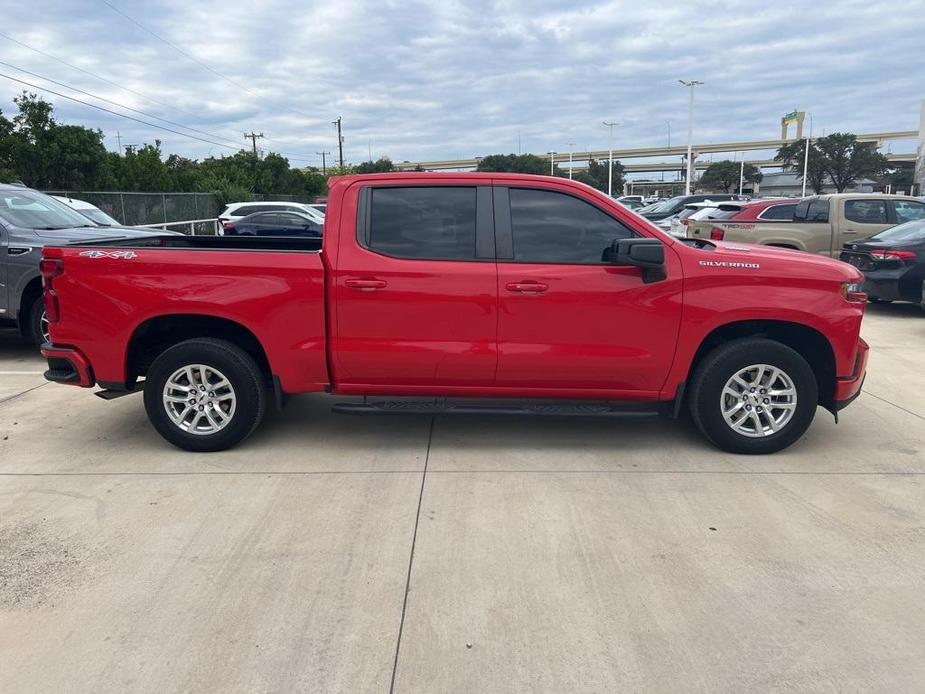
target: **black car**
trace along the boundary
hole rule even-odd
[[[919,219],[889,228],[871,237],[844,244],[840,259],[853,265],[865,274],[864,290],[873,302],[908,301],[918,303],[922,301],[922,289],[925,278],[925,219]]]
[[[639,210],[637,212],[650,221],[658,221],[674,215],[684,209],[687,204],[710,201],[747,200],[746,196],[731,194],[711,194],[698,194],[674,197]]]
[[[242,218],[232,223],[226,223],[223,231],[224,235],[277,236],[304,236],[318,238],[322,237],[322,225],[309,215],[298,211],[268,211],[255,213]]]

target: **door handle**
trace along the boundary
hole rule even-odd
[[[356,289],[369,291],[370,290],[380,289],[387,286],[387,282],[383,280],[371,279],[349,279],[345,280],[345,287]]]
[[[542,293],[548,290],[548,285],[542,283],[531,281],[526,281],[524,282],[512,282],[506,284],[506,289],[511,292],[524,293]]]

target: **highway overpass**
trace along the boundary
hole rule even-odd
[[[682,166],[677,162],[669,162],[634,164],[627,164],[624,160],[631,159],[686,155],[687,145],[665,146],[613,150],[613,157],[620,160],[628,171],[666,171],[679,170]],[[710,163],[703,160],[703,155],[711,153],[727,153],[764,150],[774,150],[795,140],[764,140],[716,143],[702,143],[693,145],[694,152],[698,153],[699,161],[694,161],[698,169],[706,168]],[[431,171],[440,170],[473,169],[477,167],[480,156],[469,159],[408,162],[396,163],[397,170],[412,170],[418,167]],[[878,147],[891,140],[916,140],[919,135],[917,130],[867,133],[856,135],[861,142],[876,142]],[[590,159],[607,160],[608,150],[572,152],[573,162],[582,162]],[[915,154],[888,155],[893,161],[914,161]],[[567,163],[569,159],[569,152],[555,153],[554,158],[557,163]],[[779,166],[779,163],[769,163],[769,159],[750,162],[763,167]],[[538,154],[548,161],[549,153]]]

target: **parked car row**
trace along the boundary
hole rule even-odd
[[[228,205],[218,218],[221,225],[220,235],[306,236],[313,237],[320,237],[324,221],[324,213],[314,205],[295,202],[275,201],[258,201],[233,203]]]

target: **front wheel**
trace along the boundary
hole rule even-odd
[[[813,420],[818,402],[818,385],[811,367],[799,353],[784,344],[769,339],[745,338],[722,345],[708,354],[697,368],[691,382],[689,405],[694,422],[704,435],[719,448],[733,453],[756,454],[773,453],[788,447],[803,435]]]
[[[144,388],[145,409],[151,423],[163,437],[176,446],[187,450],[204,452],[225,450],[237,444],[251,434],[261,421],[265,410],[266,394],[260,369],[249,354],[232,343],[220,339],[198,338],[182,342],[166,350],[155,359],[147,373]]]

